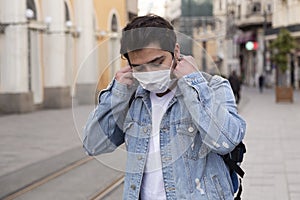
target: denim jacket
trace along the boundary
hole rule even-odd
[[[197,72],[185,76],[178,80],[176,93],[170,102],[161,122],[160,129],[160,150],[164,185],[167,199],[193,199],[202,200],[233,199],[233,188],[228,169],[221,156],[230,152],[244,137],[246,125],[245,121],[238,115],[234,96],[228,81],[218,76],[213,76],[209,82],[204,78],[202,73]],[[93,112],[91,113],[84,129],[83,146],[89,155],[96,155],[112,151],[125,142],[127,153],[127,159],[123,198],[127,200],[137,200],[139,197],[151,131],[151,103],[148,91],[136,86],[129,87],[113,80],[107,89],[101,92],[99,96],[99,103]],[[129,100],[135,91],[135,98],[129,106]]]

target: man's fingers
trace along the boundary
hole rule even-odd
[[[132,76],[132,68],[131,70],[130,66],[126,66],[122,68],[116,72],[115,77],[119,82],[121,78],[122,79],[124,75],[126,76],[130,76],[128,77]]]
[[[123,73],[120,69],[116,74],[116,76],[115,77],[118,82],[129,85],[132,85],[134,81],[134,78],[133,78],[131,70],[129,71],[124,72],[123,70]]]
[[[127,85],[130,86],[135,82],[131,79],[124,79],[124,81],[122,83]]]
[[[173,72],[174,74],[177,78],[181,78],[182,76],[190,74],[196,71],[197,71],[197,65],[195,59],[191,56],[183,56],[178,59],[177,65]]]
[[[125,74],[124,72],[124,77],[127,78],[133,78],[132,72],[126,72]]]
[[[123,73],[128,72],[132,72],[132,70],[130,66],[128,65],[124,67],[123,67],[118,71],[121,72],[125,72]]]

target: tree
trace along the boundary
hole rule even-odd
[[[288,68],[288,57],[292,50],[296,47],[295,43],[295,39],[291,36],[290,32],[286,29],[280,29],[280,31],[276,39],[271,43],[270,48],[273,51],[271,59],[276,65],[277,66],[276,71],[277,69],[277,85],[280,86],[287,86],[286,71]]]

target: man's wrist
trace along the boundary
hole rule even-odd
[[[192,86],[197,85],[201,83],[205,82],[205,78],[202,76],[201,72],[197,71],[198,72],[194,72],[190,74],[186,75],[181,78],[180,78],[178,83],[181,84],[187,83],[188,85]]]
[[[136,83],[134,83],[130,86],[126,84],[120,82],[115,79],[114,82],[114,84],[112,88],[112,93],[117,96],[121,98],[126,98],[131,96],[132,94],[136,89],[137,88]]]

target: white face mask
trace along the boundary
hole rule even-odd
[[[164,70],[145,72],[133,72],[133,77],[137,79],[142,87],[147,90],[156,93],[162,93],[166,91],[176,80],[177,79],[171,79],[171,71],[169,68],[168,70]]]

